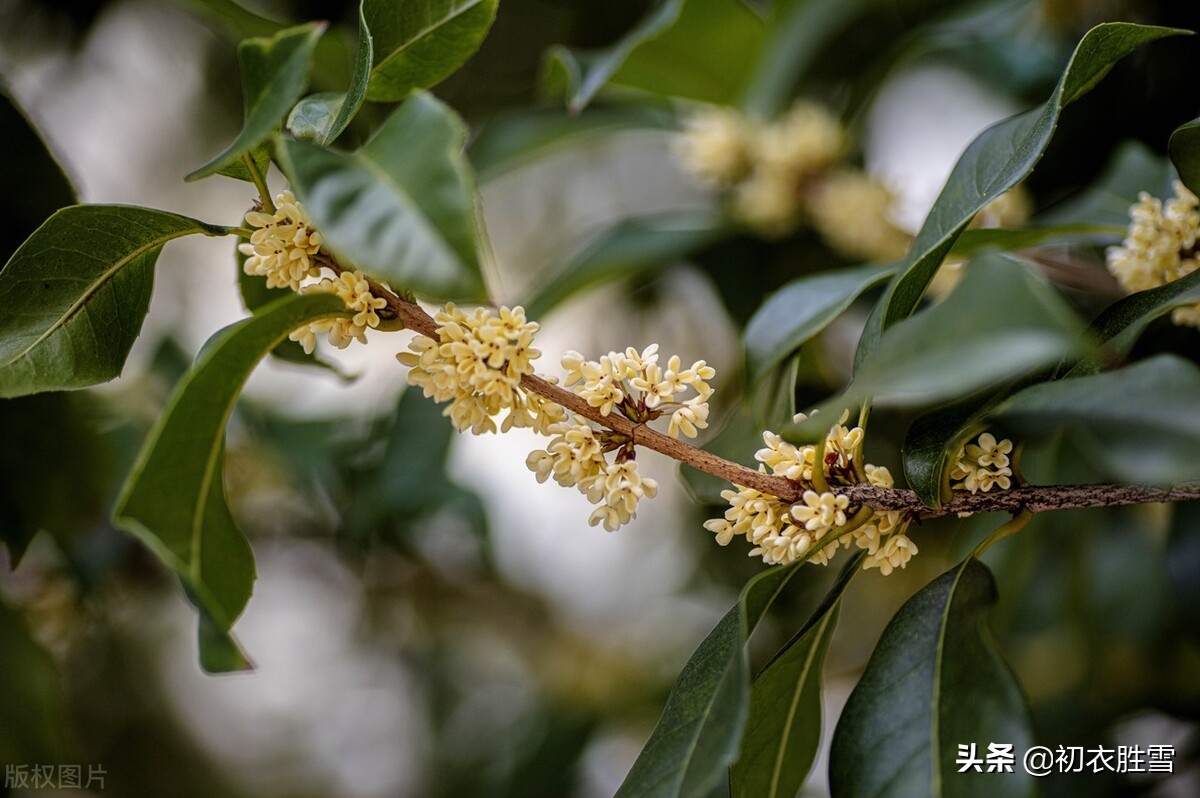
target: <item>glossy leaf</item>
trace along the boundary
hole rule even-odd
[[[341,134],[354,118],[364,101],[371,73],[373,54],[373,40],[360,3],[358,43],[350,86],[347,92],[324,92],[304,98],[294,107],[288,117],[287,126],[294,137],[323,146],[329,145]]]
[[[1200,192],[1200,117],[1181,126],[1174,131],[1169,141],[1169,154],[1179,174],[1179,178],[1193,193]]]
[[[644,216],[622,220],[609,229],[602,232],[537,291],[526,305],[530,318],[539,318],[579,291],[619,279],[645,275],[663,267],[673,265],[681,258],[719,239],[723,234],[718,218],[712,213],[692,211]]]
[[[937,509],[950,498],[950,482],[948,471],[950,460],[968,440],[982,431],[979,421],[983,410],[993,402],[993,396],[971,396],[964,400],[932,411],[917,418],[906,433],[902,448],[902,460],[906,481],[925,505]]]
[[[119,375],[148,309],[156,260],[164,243],[190,234],[225,235],[226,229],[167,212],[124,206],[83,205],[66,208],[54,214],[21,246],[0,272],[0,397],[10,397],[45,391],[75,389],[107,381]]]
[[[1015,433],[1035,439],[1064,426],[1094,444],[1087,453],[1095,463],[1104,467],[1116,478],[1133,482],[1171,484],[1200,477],[1200,461],[1195,457],[1200,448],[1200,415],[1195,412],[1196,398],[1200,393],[1200,368],[1173,355],[1159,355],[1115,371],[1039,384],[1023,390],[997,407],[991,415]]]
[[[893,275],[896,268],[894,264],[871,264],[850,269],[841,269],[802,277],[783,286],[765,302],[748,322],[743,336],[748,374],[751,384],[756,382],[803,344],[822,330],[850,306],[863,292]]]
[[[822,727],[822,674],[825,656],[836,628],[841,597],[853,577],[860,572],[864,552],[858,552],[847,561],[829,592],[807,623],[772,659],[756,677],[752,686],[749,715],[739,758],[730,773],[731,787],[732,798],[793,798],[803,785],[818,751]]]
[[[830,756],[830,787],[833,798],[870,795],[879,798],[990,796],[997,798],[1034,795],[1036,781],[1021,768],[1019,756],[1033,744],[1030,720],[1021,690],[985,627],[986,615],[998,598],[994,580],[987,567],[971,557],[922,589],[902,607],[886,628],[837,724]],[[975,745],[981,759],[986,756],[989,743],[1011,743],[1017,759],[1013,773],[958,772],[959,745]]]
[[[74,187],[49,146],[16,101],[6,95],[4,84],[0,80],[0,129],[5,132],[6,144],[10,152],[20,156],[7,158],[0,188],[0,259],[5,261],[55,210],[78,203]]]
[[[1091,326],[1097,338],[1103,345],[1103,355],[1110,363],[1123,360],[1132,349],[1140,335],[1150,323],[1179,307],[1200,303],[1200,270],[1163,286],[1133,294],[1113,304],[1092,322]],[[1100,368],[1099,358],[1083,358],[1068,373],[1068,377],[1098,372]]]
[[[0,691],[0,716],[5,720],[0,732],[0,761],[7,765],[58,762],[69,756],[64,730],[70,728],[66,698],[59,673],[51,654],[35,641],[27,624],[18,610],[0,598]],[[6,786],[14,786],[10,780]]]
[[[410,289],[435,298],[476,299],[484,293],[478,253],[477,198],[473,177],[462,153],[466,133],[464,125],[452,111],[429,94],[417,93],[402,105],[364,147],[354,154],[335,153],[303,142],[286,142],[283,151],[286,168],[295,190],[331,248],[349,262],[398,288]]]
[[[478,49],[488,32],[496,15],[499,0],[362,0],[363,16],[374,37],[374,63],[367,92],[368,99],[375,101],[395,101],[404,99],[412,90],[431,87],[453,73]]]
[[[172,0],[175,2],[193,8],[225,26],[228,31],[239,39],[253,37],[271,37],[285,27],[283,24],[259,15],[247,9],[235,0]]]
[[[186,176],[190,182],[225,170],[236,169],[237,161],[263,143],[276,129],[300,96],[308,80],[308,71],[317,42],[326,27],[323,23],[310,23],[281,31],[271,38],[254,38],[243,41],[237,49],[242,71],[244,110],[243,128],[233,143],[208,163]]]
[[[805,440],[820,436],[841,410],[869,400],[878,405],[917,406],[962,396],[1053,364],[1085,350],[1082,325],[1052,287],[1023,260],[990,252],[971,262],[961,283],[946,300],[892,328],[843,394],[821,404],[822,415],[786,432],[790,439]]]
[[[543,80],[550,94],[564,97],[571,112],[581,111],[610,80],[663,95],[680,96],[709,102],[733,103],[746,81],[753,61],[746,54],[758,52],[766,30],[756,14],[734,0],[659,0],[638,24],[614,44],[601,50],[583,51],[556,46],[549,51]]]
[[[1114,243],[1124,236],[1126,228],[1122,226],[1091,224],[1082,223],[1049,227],[967,229],[956,241],[950,253],[957,257],[967,257],[989,249],[1012,251],[1050,244],[1085,243],[1091,242]]]
[[[206,344],[191,371],[177,387],[167,407],[146,440],[114,509],[114,523],[138,537],[180,578],[189,596],[206,618],[201,628],[202,665],[221,670],[237,663],[227,633],[249,599],[255,575],[253,556],[247,541],[232,519],[225,499],[223,477],[224,428],[238,396],[254,365],[293,330],[317,319],[347,313],[340,299],[331,294],[295,295],[273,303],[254,316],[218,332]]]
[[[862,364],[878,345],[884,331],[913,314],[942,261],[976,212],[1029,175],[1051,140],[1063,108],[1088,92],[1119,60],[1142,45],[1167,36],[1183,34],[1184,30],[1119,23],[1104,23],[1091,30],[1082,38],[1051,97],[1038,107],[995,124],[977,136],[960,157],[910,249],[901,273],[892,283],[867,323],[859,345],[855,368]]]
[[[248,256],[236,250],[235,260],[239,291],[244,307],[253,313],[275,301],[293,295],[292,290],[285,288],[268,288],[266,277],[246,274],[244,264]],[[315,353],[306,353],[299,342],[288,339],[280,342],[271,352],[271,356],[285,362],[321,368],[333,373],[342,379],[348,381],[352,379],[337,365],[320,357]]]
[[[799,564],[768,569],[746,584],[738,601],[699,646],[681,672],[667,700],[663,715],[614,798],[706,798],[726,778],[726,771],[736,757],[747,714],[750,689],[749,666],[745,649],[746,641],[782,589],[798,570]]]

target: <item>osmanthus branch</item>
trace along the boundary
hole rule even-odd
[[[936,510],[926,507],[912,490],[881,488],[865,484],[835,487],[854,504],[880,511],[907,511],[916,516],[929,517],[962,512],[1002,511],[1015,513],[1025,510],[1036,512],[1077,508],[1172,502],[1200,499],[1200,482],[1190,482],[1168,489],[1126,484],[1102,484],[1078,486],[1021,486],[1011,490],[980,493],[956,492],[952,500]],[[752,488],[790,503],[799,500],[806,487],[786,478],[766,474],[718,456],[615,413],[605,415],[574,393],[537,376],[527,375],[522,378],[522,387],[619,434],[628,436],[635,445],[642,446],[740,486]],[[397,295],[370,279],[373,295],[384,297],[388,304],[381,314],[401,321],[405,328],[431,338],[437,339],[437,324],[422,307]]]

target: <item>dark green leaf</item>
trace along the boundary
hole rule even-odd
[[[287,125],[293,136],[323,146],[330,144],[345,130],[361,107],[365,98],[371,73],[373,53],[373,40],[360,3],[359,18],[359,35],[352,78],[348,92],[325,92],[309,96],[296,105],[288,116]]]
[[[638,217],[621,221],[601,233],[539,290],[526,305],[531,318],[539,318],[580,290],[624,278],[645,275],[663,267],[673,265],[681,258],[715,241],[724,234],[718,217],[711,213],[692,211]]]
[[[841,32],[870,6],[874,5],[874,0],[780,0],[773,3],[768,20],[768,38],[746,87],[741,104],[747,111],[769,119],[779,114],[793,98],[797,83],[832,37]]]
[[[967,229],[956,241],[951,252],[955,257],[966,257],[988,249],[1005,250],[1009,251],[1029,248],[1049,243],[1058,244],[1085,242],[1114,243],[1124,236],[1126,227],[1082,223],[1049,227],[1034,227],[1019,229],[993,228]]]
[[[299,98],[308,80],[308,71],[316,45],[326,26],[322,23],[311,23],[281,31],[271,38],[254,38],[243,41],[237,49],[242,71],[244,110],[243,128],[233,143],[208,163],[186,176],[186,180],[191,181],[234,168],[238,161],[268,139]]]
[[[292,330],[321,318],[347,313],[343,304],[335,295],[295,295],[273,303],[254,316],[220,331],[207,342],[190,374],[177,387],[167,407],[144,444],[114,509],[114,523],[140,538],[180,578],[190,598],[211,623],[212,628],[202,627],[201,642],[221,644],[201,652],[205,667],[232,662],[226,634],[249,600],[254,580],[254,559],[248,543],[234,522],[225,500],[222,470],[225,426],[239,393],[255,364]]]
[[[252,313],[277,300],[292,295],[292,290],[285,288],[268,288],[266,276],[246,274],[244,264],[248,256],[237,250],[235,257],[239,291],[245,308]],[[339,366],[321,358],[315,353],[306,353],[299,342],[288,339],[280,342],[271,352],[271,356],[283,361],[300,365],[318,367],[329,371],[346,381],[353,380]]]
[[[225,235],[226,229],[170,213],[137,207],[86,205],[66,208],[52,215],[17,251],[0,272],[0,398],[54,390],[75,389],[111,380],[119,374],[148,309],[157,255],[166,242],[188,234]]]
[[[1179,174],[1180,179],[1193,193],[1200,192],[1200,117],[1181,126],[1174,131],[1169,141],[1169,154]]]
[[[902,446],[903,464],[906,481],[925,505],[932,508],[939,508],[949,497],[949,478],[946,470],[949,460],[967,440],[982,431],[973,422],[979,415],[981,409],[990,403],[991,397],[974,396],[946,407],[940,408],[917,418],[907,432]]]
[[[749,381],[754,384],[789,355],[822,330],[848,307],[862,293],[895,273],[896,266],[871,264],[855,268],[825,272],[800,278],[782,287],[765,302],[748,322],[743,336]]]
[[[0,187],[0,259],[6,260],[34,230],[56,211],[77,202],[75,189],[47,144],[16,102],[8,96],[4,84],[0,80],[0,130],[4,131],[6,148],[19,156],[6,158],[3,181]]]
[[[1071,309],[1036,271],[1023,261],[1007,255],[987,253],[971,262],[961,283],[946,300],[892,328],[843,394],[821,404],[823,414],[785,432],[791,439],[804,440],[820,436],[841,410],[869,400],[878,405],[913,406],[959,397],[1045,367],[1084,350],[1083,328]]]
[[[27,625],[17,609],[0,600],[0,692],[0,717],[5,718],[0,733],[0,762],[11,765],[61,762],[68,753],[64,730],[70,727],[65,696],[60,677],[52,656],[34,640]]]
[[[1043,105],[995,124],[976,137],[960,157],[911,248],[902,272],[892,283],[869,320],[859,344],[856,369],[879,344],[883,332],[913,313],[946,254],[975,214],[994,199],[1017,184],[1031,172],[1053,136],[1062,109],[1089,91],[1120,59],[1146,43],[1168,36],[1182,34],[1188,31],[1123,23],[1104,23],[1092,29],[1082,38],[1052,95]]]
[[[1066,200],[1038,214],[1038,223],[1052,227],[1085,224],[1105,225],[1124,230],[1129,220],[1129,209],[1143,190],[1159,196],[1170,190],[1173,171],[1168,161],[1138,141],[1127,141],[1118,148],[1094,183]],[[974,233],[970,229],[964,235]]]
[[[830,786],[834,798],[866,796],[889,798],[972,796],[1027,796],[1035,793],[1035,780],[1021,769],[1020,755],[1033,744],[1031,725],[1021,690],[984,626],[985,614],[996,602],[996,587],[989,569],[971,557],[929,584],[904,605],[886,628],[838,722],[831,749]],[[980,760],[986,757],[989,743],[1012,744],[1016,759],[1014,773],[958,772],[959,745],[975,745]]]
[[[706,798],[725,778],[727,769],[736,757],[748,709],[750,691],[746,641],[781,590],[798,570],[798,564],[768,569],[746,584],[738,601],[699,646],[683,669],[667,700],[662,716],[615,798]]]
[[[36,533],[43,530],[52,535],[62,548],[67,549],[75,536],[104,521],[111,493],[112,467],[105,444],[96,428],[96,414],[86,393],[50,393],[0,401],[0,436],[5,452],[21,454],[0,458],[0,541],[8,546],[12,566],[17,566],[27,545]],[[69,452],[70,468],[64,467],[63,456]]]
[[[496,15],[498,0],[363,0],[362,9],[375,41],[374,64],[366,97],[374,101],[395,101],[404,99],[412,90],[431,87],[453,73],[478,49],[488,32]]]
[[[286,142],[283,152],[287,172],[297,193],[331,248],[345,259],[382,280],[437,298],[476,299],[484,293],[478,253],[477,196],[474,180],[462,152],[466,134],[464,125],[450,109],[428,94],[419,91],[403,104],[363,148],[352,154],[335,153],[303,142]]]
[[[235,0],[174,0],[174,2],[193,8],[209,16],[224,26],[230,34],[239,39],[254,37],[271,37],[285,27],[282,23],[263,17],[245,8]]]
[[[586,138],[603,136],[629,129],[669,129],[675,126],[675,115],[666,108],[648,105],[623,105],[588,109],[578,114],[568,114],[560,109],[525,109],[508,113],[487,122],[471,143],[468,150],[470,160],[483,183],[495,175],[532,161],[545,152],[554,148],[571,146]]]
[[[593,51],[578,51],[559,46],[549,50],[543,79],[550,93],[564,97],[571,111],[581,111],[609,80],[660,94],[728,104],[736,99],[746,81],[752,62],[746,54],[758,52],[765,34],[761,18],[734,0],[660,0],[632,30],[610,47]]]
[[[1200,477],[1200,461],[1195,457],[1200,448],[1200,414],[1196,413],[1196,397],[1200,395],[1200,368],[1173,355],[1160,355],[1115,371],[1039,384],[1023,390],[998,406],[991,415],[1016,433],[1035,439],[1064,426],[1094,443],[1087,455],[1117,478],[1134,482],[1170,484]]]
[[[1179,307],[1200,303],[1200,270],[1163,286],[1131,295],[1115,303],[1105,310],[1091,325],[1096,337],[1103,345],[1104,356],[1111,362],[1121,360],[1128,354],[1145,328],[1154,320]],[[1101,366],[1097,358],[1084,358],[1071,369],[1067,377],[1099,372]]]
[[[852,578],[860,571],[864,552],[857,552],[843,567],[836,582],[807,623],[775,656],[754,680],[751,693],[749,715],[739,758],[730,773],[732,798],[793,798],[802,787],[818,751],[822,726],[822,672],[826,653],[836,627],[841,597]]]

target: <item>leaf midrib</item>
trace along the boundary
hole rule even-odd
[[[942,610],[937,642],[931,702],[931,719],[930,750],[932,773],[933,796],[941,796],[942,776],[940,762],[940,740],[939,736],[940,718],[940,699],[942,671],[946,634],[949,625],[948,619],[958,585],[968,566],[973,560],[969,557],[959,569],[948,589],[946,603]]]
[[[816,656],[820,641],[831,619],[833,613],[832,608],[822,618],[807,655],[800,676],[796,682],[797,688],[793,693],[786,720],[778,747],[768,793],[769,798],[775,798],[778,794],[779,784],[785,754],[791,735],[795,714],[798,709],[799,700]]]
[[[450,23],[470,10],[481,4],[484,0],[473,0],[465,4],[453,13],[443,17],[435,23],[427,26],[409,38],[399,46],[394,49],[371,70],[372,75],[381,73],[385,66],[405,53],[408,49],[428,36],[438,29]]]
[[[36,339],[27,347],[2,364],[0,368],[7,368],[18,362],[43,343],[52,335],[67,324],[82,310],[83,306],[123,268],[135,259],[175,238],[198,232],[207,234],[203,228],[198,226],[193,229],[173,232],[154,239],[134,250],[101,273],[89,288],[74,302]]]

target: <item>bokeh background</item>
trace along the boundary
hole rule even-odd
[[[161,259],[147,325],[121,380],[92,391],[0,401],[0,526],[33,542],[15,570],[0,549],[0,711],[0,764],[62,762],[104,767],[104,795],[597,798],[613,794],[656,720],[675,674],[759,565],[736,546],[717,548],[700,523],[713,515],[711,483],[681,479],[670,461],[642,458],[664,489],[631,526],[612,534],[588,526],[584,497],[537,481],[523,464],[533,436],[456,436],[435,406],[408,392],[394,357],[407,335],[372,335],[372,345],[327,354],[334,371],[268,361],[254,374],[229,431],[228,494],[260,562],[258,588],[236,632],[258,667],[251,675],[208,677],[197,668],[193,613],[173,580],[144,548],[109,524],[108,509],[137,448],[173,386],[208,335],[243,316],[229,240],[173,242]],[[1051,745],[1175,744],[1177,774],[1138,781],[1104,775],[1044,782],[1046,795],[1200,795],[1200,649],[1196,573],[1163,557],[1171,535],[1197,526],[1196,510],[1138,509],[1045,517],[990,555],[1003,595],[992,625],[1033,704],[1040,742]],[[84,201],[146,205],[233,225],[252,200],[247,185],[219,177],[189,185],[181,177],[220,149],[240,126],[241,102],[235,48],[241,30],[206,2],[0,0],[0,73],[4,89],[33,123]],[[539,68],[550,45],[604,46],[634,24],[650,4],[642,1],[503,0],[494,29],[475,59],[436,91],[469,121],[497,265],[493,291],[500,302],[523,303],[615,222],[651,213],[711,213],[715,199],[672,160],[673,108],[660,102],[598,104],[587,132],[525,147],[566,115],[539,92]],[[849,106],[863,164],[899,194],[898,221],[915,231],[960,150],[985,125],[1044,99],[1080,35],[1095,22],[1116,18],[1200,27],[1200,12],[1175,3],[1068,0],[920,4],[876,2],[822,58],[809,93]],[[739,331],[766,294],[795,275],[839,260],[804,233],[776,243],[737,235],[576,294],[541,319],[545,372],[570,348],[591,354],[649,343],[718,368],[716,405],[753,453],[755,429],[729,398],[742,394]],[[1200,46],[1171,40],[1134,55],[1073,110],[1028,187],[1039,212],[1091,186],[1120,147],[1134,147],[1154,174],[1172,129],[1200,112]],[[826,674],[829,718],[835,718],[888,618],[909,595],[951,564],[995,519],[931,523],[914,534],[922,554],[895,576],[864,575],[851,589]],[[69,194],[19,110],[6,101],[0,135],[4,258]],[[794,400],[802,409],[845,379],[862,314],[854,312],[802,354]],[[277,20],[328,19],[343,25],[321,50],[321,73],[336,90],[349,72],[351,2],[246,1],[245,6]],[[756,644],[764,655],[796,630],[833,575],[812,567]],[[1088,466],[1065,443],[1031,468],[1089,479]],[[1196,333],[1159,326],[1147,333],[1154,346],[1196,355]],[[898,454],[882,433],[869,460],[895,466]],[[903,419],[880,414],[871,427],[902,429]],[[805,795],[825,792],[821,762]],[[44,712],[22,717],[31,695]],[[1131,197],[1106,197],[1121,213]]]

